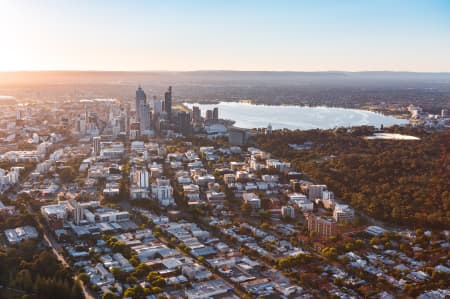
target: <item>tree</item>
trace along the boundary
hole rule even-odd
[[[333,247],[324,247],[326,248],[322,249],[321,254],[326,257],[330,259],[335,259],[337,256],[337,249]]]
[[[263,222],[260,226],[261,229],[269,229],[270,228],[270,224],[266,222]]]
[[[106,294],[105,292],[101,298],[104,299],[116,299],[116,298],[115,294],[114,294],[110,292],[106,292]]]
[[[166,282],[164,278],[161,277],[151,282],[151,284],[155,287],[159,287],[161,288],[165,286],[166,284]]]
[[[81,273],[76,277],[85,284],[89,283],[89,281],[90,279],[88,274],[84,272]]]
[[[119,268],[117,267],[113,267],[111,270],[111,272],[118,281],[125,281],[127,274]]]
[[[293,168],[302,170],[312,179],[325,184],[341,199],[372,217],[399,224],[408,225],[414,223],[416,227],[425,227],[445,229],[448,223],[446,212],[450,203],[450,171],[449,173],[450,132],[426,132],[420,128],[389,128],[386,132],[399,132],[421,138],[415,141],[396,141],[367,140],[360,137],[374,134],[374,128],[352,128],[352,129],[298,131],[277,131],[269,138],[260,134],[255,137],[255,142],[258,147],[271,153],[279,158],[291,160]],[[287,143],[303,143],[306,139],[318,145],[301,152],[290,150]],[[319,163],[316,161],[321,157],[328,157],[335,154],[335,159],[324,160]]]
[[[52,276],[60,267],[59,261],[56,258],[51,251],[42,251],[32,263],[31,266],[32,271],[46,277]]]
[[[18,286],[28,292],[32,290],[33,284],[31,272],[27,269],[23,269],[17,273],[15,280],[17,285]]]
[[[270,217],[270,212],[268,211],[262,211],[258,214],[260,214],[260,217],[261,221],[265,221],[269,219]]]
[[[364,247],[364,242],[362,240],[358,239],[357,239],[354,244],[354,245],[356,249],[360,249]]]
[[[143,263],[139,263],[141,264],[137,265],[134,271],[134,275],[139,278],[143,278],[149,271],[149,267],[145,264]]]
[[[69,296],[73,299],[80,299],[84,298],[84,297],[81,286],[80,286],[79,282],[75,282],[72,287],[71,292],[71,296]]]
[[[136,267],[137,266],[138,266],[140,262],[138,257],[136,255],[132,255],[129,261],[132,265]]]
[[[135,289],[133,288],[130,288],[126,289],[123,296],[126,298],[127,297],[129,297],[134,298],[135,294]]]
[[[151,293],[154,294],[161,293],[163,290],[159,287],[156,286],[151,288]]]
[[[74,180],[76,177],[76,173],[72,167],[63,167],[59,169],[58,168],[57,172],[59,175],[60,180],[64,183],[68,183],[74,181]]]
[[[246,203],[245,203],[241,205],[241,210],[244,216],[250,216],[251,212],[252,212],[252,208],[250,204]]]

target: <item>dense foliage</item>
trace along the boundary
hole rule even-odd
[[[388,131],[418,136],[421,140],[368,140],[362,137],[374,134],[374,129],[369,126],[351,129],[296,131],[275,131],[270,137],[260,134],[255,137],[255,144],[272,153],[278,158],[290,160],[295,168],[305,172],[306,176],[318,183],[326,184],[339,198],[372,217],[398,224],[440,228],[448,228],[450,213],[450,131],[427,132],[422,129],[393,127]],[[301,144],[307,141],[314,142],[310,150],[292,150],[287,144]]]
[[[72,279],[72,274],[67,268],[63,268],[52,252],[40,247],[39,242],[32,240],[26,240],[14,247],[10,247],[6,250],[0,250],[0,285],[3,286],[0,290],[0,298],[31,298],[35,299],[46,298],[55,298],[78,299],[83,298],[82,291],[80,285]]]

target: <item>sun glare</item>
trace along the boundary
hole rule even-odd
[[[24,69],[22,70],[30,69],[30,66],[33,66],[33,59],[32,55],[33,51],[33,46],[29,37],[31,35],[38,35],[38,32],[30,32],[28,24],[29,18],[22,10],[21,3],[17,1],[0,0],[0,71]]]

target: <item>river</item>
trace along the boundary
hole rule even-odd
[[[251,129],[252,128],[264,128],[271,124],[273,129],[281,129],[285,128],[293,130],[298,129],[302,130],[315,129],[331,129],[337,127],[348,127],[366,125],[378,127],[382,125],[386,127],[394,125],[403,125],[409,122],[405,119],[401,119],[365,110],[330,107],[316,107],[285,105],[256,105],[247,103],[235,102],[221,102],[217,104],[212,104],[184,103],[190,110],[194,106],[198,106],[201,110],[202,116],[206,116],[206,110],[210,110],[216,107],[219,107],[219,118],[233,120],[236,127]]]

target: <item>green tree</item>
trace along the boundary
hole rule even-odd
[[[110,292],[107,292],[103,294],[101,298],[104,299],[116,299],[116,298],[115,294],[114,294]]]
[[[81,273],[76,277],[85,284],[89,283],[89,281],[90,279],[88,274],[84,272]]]

